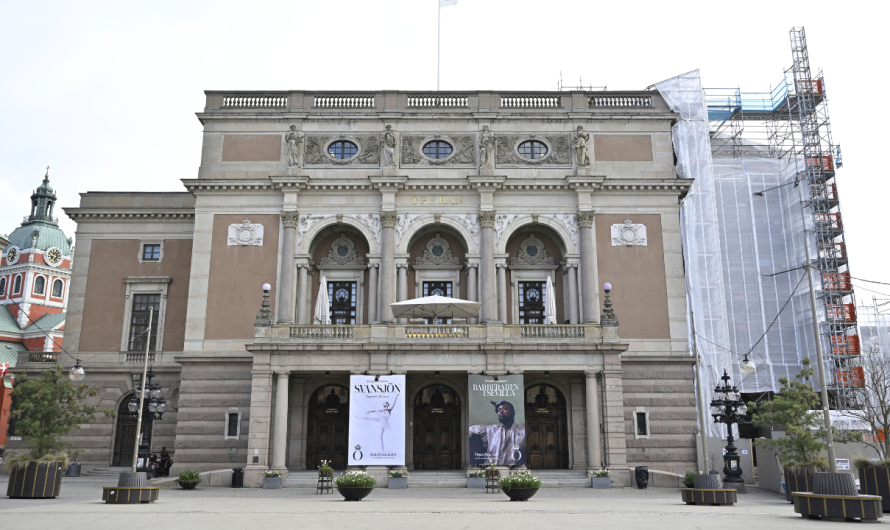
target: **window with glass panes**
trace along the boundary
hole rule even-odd
[[[423,281],[423,297],[432,296],[439,296],[452,298],[452,282],[448,281]],[[427,318],[426,320],[427,324],[447,324],[451,323],[451,318]]]
[[[344,282],[330,281],[328,284],[328,294],[330,302],[331,324],[340,325],[356,325],[357,282]]]
[[[161,296],[160,294],[133,294],[133,305],[131,315],[128,345],[128,351],[145,351],[146,345],[146,341],[149,341],[148,345],[149,351],[156,351],[156,344]],[[149,339],[147,331],[151,309],[154,308],[152,316],[151,326],[152,330]]]
[[[53,297],[58,298],[62,297],[62,294],[64,285],[62,280],[56,280],[53,282],[52,295]]]
[[[453,148],[449,143],[442,141],[431,141],[424,145],[423,152],[427,157],[434,159],[442,159],[447,157],[452,154]]]
[[[331,156],[338,159],[347,159],[351,158],[357,154],[357,145],[348,141],[336,141],[329,145],[328,151]]]
[[[143,261],[158,261],[160,258],[160,253],[161,245],[157,244],[148,244],[143,246]]]
[[[228,413],[227,437],[237,437],[239,433],[238,432],[238,413]]]
[[[532,281],[530,282],[519,282],[518,294],[519,302],[518,304],[520,324],[544,324],[544,313],[546,305],[546,283],[539,281]]]
[[[518,147],[518,151],[521,156],[528,159],[536,159],[541,158],[547,154],[548,150],[546,144],[540,141],[530,140],[521,143]]]

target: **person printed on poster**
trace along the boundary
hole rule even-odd
[[[483,446],[483,450],[487,457],[484,464],[507,465],[524,465],[526,458],[526,438],[525,427],[516,423],[515,419],[516,413],[515,406],[506,400],[490,401],[495,411],[499,424],[473,425],[469,427],[470,435],[479,436]],[[483,462],[472,462],[474,466]]]
[[[366,416],[355,415],[354,418],[360,420],[375,421],[379,423],[380,429],[380,451],[381,453],[385,452],[385,447],[384,436],[386,432],[390,427],[389,420],[399,396],[397,394],[391,406],[389,402],[385,402],[382,409],[376,410],[372,410],[365,412]],[[375,414],[375,417],[366,417],[371,414]]]

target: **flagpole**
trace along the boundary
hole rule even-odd
[[[437,91],[441,90],[440,89],[440,69],[441,47],[441,0],[437,0],[438,2],[438,14],[437,49]]]

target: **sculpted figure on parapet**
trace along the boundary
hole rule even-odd
[[[479,141],[480,149],[480,167],[484,167],[493,168],[494,164],[494,159],[493,158],[496,138],[487,125],[482,127],[484,128]]]
[[[586,167],[590,165],[587,143],[590,138],[590,134],[584,131],[582,126],[579,125],[576,130],[576,133],[573,139],[574,143],[574,148],[576,156],[578,167]]]
[[[287,143],[287,149],[286,154],[289,167],[299,167],[300,165],[299,149],[303,141],[303,136],[296,129],[296,125],[290,125],[290,131],[285,136]]]
[[[392,125],[386,125],[385,129],[386,129],[382,136],[383,152],[383,166],[396,166],[395,158],[396,158],[395,152],[397,143],[396,132],[392,130]]]

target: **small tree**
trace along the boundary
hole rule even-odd
[[[884,458],[890,457],[890,414],[890,359],[882,350],[875,337],[863,349],[860,361],[864,376],[860,382],[858,376],[854,380],[861,385],[861,390],[859,402],[860,408],[847,410],[846,414],[868,424],[874,436],[863,441],[869,446],[873,448]],[[882,441],[879,432],[885,433]]]
[[[99,409],[86,403],[85,398],[98,396],[98,392],[85,384],[75,385],[68,377],[59,364],[53,368],[42,371],[39,378],[27,379],[27,373],[22,373],[12,392],[14,399],[10,417],[16,419],[14,435],[21,436],[28,444],[29,452],[8,458],[8,463],[13,467],[31,462],[65,462],[71,457],[76,456],[80,451],[70,452],[72,444],[61,441],[62,436],[94,419]],[[114,416],[114,412],[109,408],[101,411],[107,416]]]
[[[781,389],[772,400],[761,404],[749,403],[749,407],[753,410],[752,421],[755,425],[776,427],[785,429],[787,438],[758,441],[767,448],[776,447],[783,465],[803,470],[814,471],[823,471],[828,469],[828,460],[821,455],[828,445],[821,439],[823,433],[821,416],[814,411],[819,407],[820,401],[809,382],[814,372],[809,359],[804,358],[801,371],[791,382],[786,378],[780,378]]]

